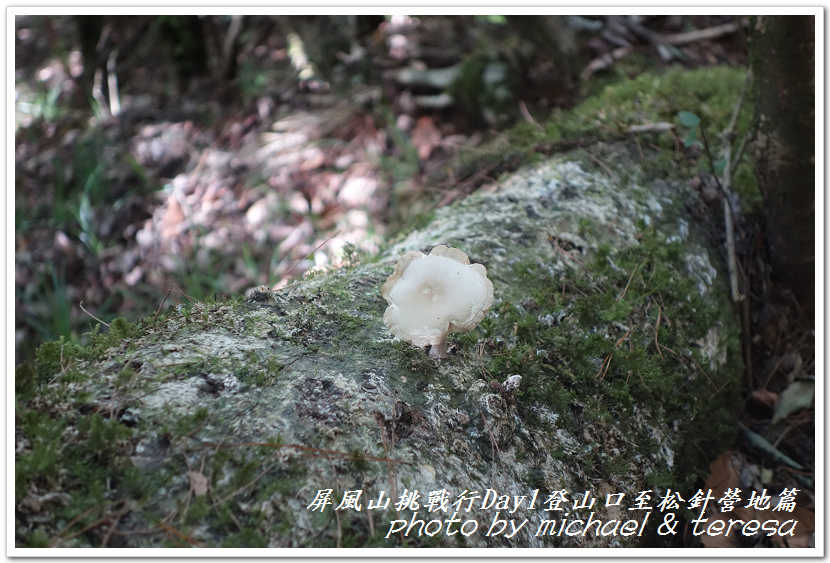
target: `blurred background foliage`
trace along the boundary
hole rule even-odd
[[[134,318],[154,313],[171,284],[198,298],[237,294],[263,283],[278,288],[313,267],[335,266],[358,255],[371,255],[406,228],[425,223],[433,210],[460,197],[509,168],[489,149],[502,138],[555,139],[569,124],[555,121],[562,111],[609,86],[654,71],[716,65],[746,65],[746,46],[740,22],[730,16],[232,16],[44,16],[15,17],[15,294],[16,362],[32,358],[39,343],[60,338],[82,344],[95,322],[78,304],[106,322],[119,315]],[[636,111],[637,92],[625,92],[617,107],[595,108],[611,127]],[[663,40],[710,29],[722,30],[714,35],[677,43]]]

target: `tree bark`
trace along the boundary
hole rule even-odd
[[[750,46],[756,105],[754,151],[758,184],[765,200],[769,247],[773,261],[779,275],[792,289],[801,306],[813,315],[815,285],[815,18],[811,16],[757,16],[753,22]]]

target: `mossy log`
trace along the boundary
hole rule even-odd
[[[86,350],[54,342],[41,349],[36,367],[17,370],[17,545],[140,547],[592,547],[666,544],[655,532],[663,518],[656,506],[669,489],[687,499],[696,492],[708,463],[733,435],[741,367],[736,325],[717,259],[684,211],[688,190],[678,182],[649,178],[635,145],[620,143],[567,154],[525,169],[435,214],[434,221],[372,257],[363,256],[345,268],[310,275],[282,291],[189,306],[131,325],[120,322]],[[460,249],[485,267],[496,291],[493,307],[475,331],[449,336],[449,358],[438,360],[392,336],[381,320],[387,305],[379,291],[403,252],[429,249],[441,243]],[[566,535],[557,525],[538,534],[542,520],[583,517],[619,522],[614,534]],[[641,524],[645,513],[629,510],[645,490],[654,513],[637,534],[623,535],[622,523],[634,517]],[[412,522],[415,504],[397,501],[417,490],[418,519],[443,522],[389,534],[395,520]],[[496,514],[523,527],[512,536],[491,529]],[[565,512],[546,511],[555,492],[566,492]],[[362,491],[355,507],[336,509],[347,491]],[[331,489],[330,504],[314,511],[319,492]],[[499,385],[517,373],[523,379],[511,393]],[[593,508],[572,508],[587,492],[597,501]],[[447,491],[446,512],[429,504]],[[606,506],[607,495],[624,494],[619,505]],[[475,501],[456,504],[462,494],[482,497]]]

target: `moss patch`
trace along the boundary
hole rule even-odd
[[[645,168],[636,142],[595,145],[515,176],[500,192],[475,196],[435,213],[433,223],[374,261],[351,255],[347,269],[312,274],[261,304],[234,299],[193,304],[135,324],[116,322],[85,349],[60,341],[43,346],[35,364],[16,371],[16,467],[17,545],[101,545],[106,537],[100,522],[119,513],[123,530],[154,530],[150,534],[109,538],[126,546],[335,546],[338,532],[332,513],[311,513],[306,507],[318,489],[331,488],[336,496],[352,489],[390,492],[394,472],[406,488],[489,487],[493,483],[519,491],[591,488],[598,479],[625,493],[632,482],[686,491],[730,431],[739,355],[706,349],[707,339],[734,353],[738,339],[723,289],[698,243],[679,235],[685,220],[680,199],[672,136],[654,134],[648,153],[656,167]],[[439,364],[417,348],[393,339],[381,322],[386,305],[378,291],[401,252],[435,243],[434,239],[461,247],[487,267],[498,297],[489,315],[475,331],[449,337],[455,353]],[[608,89],[539,133],[530,134],[499,157],[512,164],[542,157],[545,144],[616,138],[624,125],[669,118],[682,108],[719,122],[729,113],[726,93],[704,90],[702,77],[667,74]],[[365,514],[342,513],[339,525],[342,545],[398,545],[369,533]],[[514,374],[524,379],[513,397],[489,386]],[[726,69],[708,78],[727,90],[740,75]],[[457,539],[407,540],[411,546],[456,545]],[[701,108],[685,107],[687,90],[703,93]],[[568,539],[554,538],[534,545],[572,545]],[[464,541],[476,546],[498,544],[473,536]],[[207,481],[207,492],[193,484]]]

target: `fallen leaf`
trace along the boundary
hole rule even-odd
[[[716,498],[721,498],[727,489],[741,488],[741,484],[740,475],[743,468],[744,464],[740,457],[734,454],[731,450],[727,450],[720,455],[710,466],[711,476],[706,480],[705,489],[711,489]]]
[[[757,405],[767,408],[772,408],[780,397],[775,393],[762,388],[759,389],[753,390],[750,396],[750,400]]]
[[[702,526],[707,526],[716,520],[720,520],[726,523],[726,528],[723,529],[719,535],[710,535],[703,533],[700,537],[701,543],[707,548],[740,548],[742,546],[738,538],[740,533],[740,527],[732,527],[729,531],[729,536],[725,535],[729,520],[735,518],[735,514],[719,512],[712,516],[710,516],[707,522],[698,529],[708,529]]]
[[[811,406],[814,400],[815,392],[815,386],[813,381],[803,380],[798,380],[789,385],[781,394],[778,401],[775,406],[771,424],[775,424],[784,419],[791,414],[807,408]]]
[[[431,117],[426,116],[420,118],[417,122],[411,136],[411,142],[417,148],[418,154],[421,160],[428,159],[434,147],[439,145],[442,138]]]
[[[208,489],[208,480],[205,475],[198,471],[187,471],[186,473],[190,481],[191,489],[196,496],[202,496],[206,494]]]
[[[791,513],[779,512],[777,517],[781,520],[787,520],[792,519],[797,521],[793,536],[780,537],[776,535],[771,537],[773,541],[779,544],[783,547],[798,548],[814,547],[815,517],[815,511],[801,506],[796,506]],[[786,544],[783,542],[786,538]]]
[[[185,219],[184,211],[181,205],[175,196],[171,194],[168,198],[168,206],[161,221],[161,236],[167,239],[172,238],[178,235],[180,231],[180,225]]]

